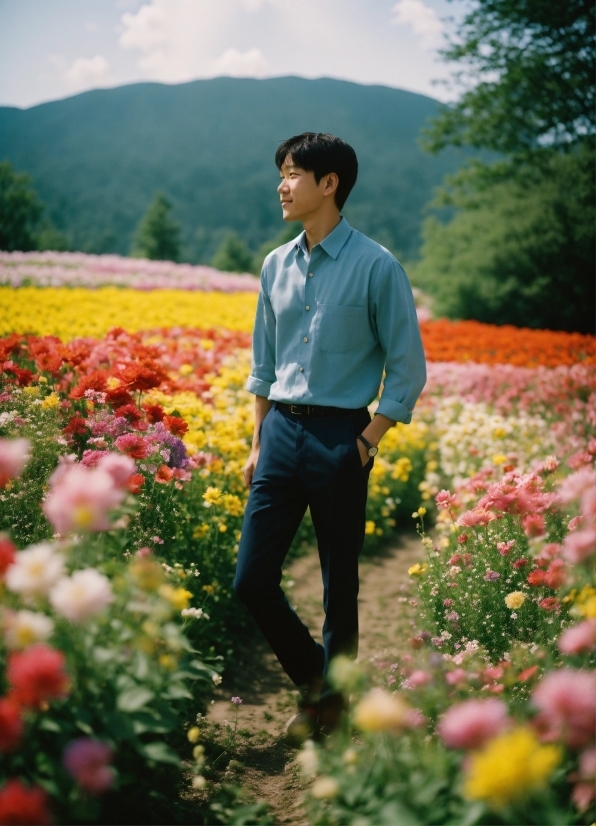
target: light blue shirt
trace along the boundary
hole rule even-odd
[[[426,380],[425,358],[410,283],[400,264],[386,249],[349,226],[343,217],[335,229],[308,253],[304,232],[294,240],[270,253],[264,261],[254,329],[252,371],[245,387],[252,393],[286,403],[358,408],[367,406],[377,397],[384,371],[386,375],[377,411],[394,421],[409,423],[414,406]]]

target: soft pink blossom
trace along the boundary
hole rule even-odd
[[[429,672],[419,669],[412,672],[403,684],[403,688],[414,689],[426,685],[432,681],[432,676]]]
[[[95,569],[90,568],[75,571],[71,576],[60,579],[53,587],[49,594],[49,599],[55,611],[73,622],[81,622],[103,611],[114,599],[110,581],[107,577]]]
[[[569,561],[573,563],[579,563],[585,561],[596,552],[596,529],[592,527],[582,530],[577,530],[568,534],[563,542],[562,555]]]
[[[449,490],[442,489],[436,496],[435,499],[436,503],[439,507],[450,508],[454,504],[456,500],[456,496],[451,494]]]
[[[111,788],[115,779],[115,771],[109,764],[112,757],[112,750],[106,743],[90,738],[85,737],[73,740],[66,746],[63,756],[63,765],[81,788],[92,794],[101,794]]]
[[[568,779],[571,781],[577,781],[572,792],[572,801],[580,812],[586,811],[594,799],[596,791],[596,748],[588,748],[580,755],[579,762],[578,771],[571,774]]]
[[[510,540],[506,542],[501,542],[497,543],[497,549],[500,555],[504,556],[508,555],[515,544],[515,540]]]
[[[438,723],[437,730],[444,743],[450,748],[465,749],[475,749],[480,747],[488,740],[502,732],[508,726],[507,705],[499,699],[490,698],[481,700],[468,700],[451,707],[443,714]]]
[[[564,668],[557,671],[548,672],[532,694],[533,701],[541,713],[536,721],[546,740],[561,740],[571,747],[580,748],[593,742],[596,731],[596,673],[587,671]]]
[[[567,628],[561,635],[558,641],[559,650],[563,653],[569,655],[578,654],[596,649],[596,619],[588,619],[575,626]]]
[[[476,509],[467,511],[459,517],[457,521],[460,526],[471,527],[479,525],[484,525],[496,519],[496,515],[487,510],[479,508],[481,509]]]
[[[469,680],[469,676],[468,672],[461,668],[458,668],[448,672],[445,675],[445,679],[448,685],[457,685],[465,683]]]
[[[31,445],[28,439],[0,439],[0,489],[5,487],[10,480],[20,476],[29,458]]]
[[[112,477],[114,484],[119,488],[125,488],[131,475],[136,472],[136,464],[133,459],[127,456],[112,452],[108,452],[102,457],[99,466]]]
[[[62,535],[81,530],[93,531],[108,530],[111,526],[107,516],[109,511],[119,505],[124,497],[124,492],[115,486],[113,477],[100,467],[90,469],[75,464],[70,466],[58,476],[58,481],[54,483],[43,505],[43,511],[55,530]]]
[[[546,531],[546,525],[544,517],[539,513],[530,513],[522,518],[522,526],[525,534],[529,537],[537,537],[544,536]]]

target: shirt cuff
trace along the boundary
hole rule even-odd
[[[399,402],[383,397],[382,397],[379,402],[376,412],[377,414],[381,414],[394,421],[406,424],[410,423],[412,418],[412,412],[406,406]]]
[[[261,379],[259,379],[251,375],[248,379],[245,387],[248,392],[268,398],[272,384],[272,382],[267,382]]]

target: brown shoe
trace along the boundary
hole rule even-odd
[[[290,718],[286,724],[285,729],[286,735],[292,740],[301,744],[306,740],[314,736],[317,729],[318,705],[305,705],[295,714]]]
[[[342,719],[347,709],[347,704],[343,695],[337,692],[322,695],[319,704],[319,711],[316,730],[316,733],[319,738],[330,734],[340,726]]]

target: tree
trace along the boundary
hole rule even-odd
[[[26,173],[16,173],[8,161],[1,161],[0,166],[0,249],[10,251],[20,250],[25,251],[36,249],[36,230],[43,210],[43,206],[31,184],[31,180]]]
[[[458,29],[457,38],[442,54],[462,66],[455,79],[469,86],[455,105],[444,108],[426,132],[425,143],[432,152],[449,145],[468,145],[504,154],[491,164],[476,162],[448,180],[435,205],[455,206],[455,216],[446,224],[430,218],[423,229],[422,261],[414,268],[414,277],[435,296],[435,310],[450,316],[526,326],[593,332],[594,284],[594,139],[596,132],[594,105],[594,7],[584,0],[476,0]]]
[[[165,260],[178,261],[180,254],[180,227],[171,217],[172,205],[162,193],[156,193],[153,200],[138,226],[133,243],[132,253],[133,257],[143,257],[153,260]]]
[[[592,0],[475,0],[459,27],[455,39],[442,54],[462,67],[455,75],[455,85],[468,87],[455,105],[444,108],[427,132],[427,144],[434,152],[448,145],[469,145],[508,154],[526,153],[541,148],[567,148],[579,141],[589,141],[596,132],[594,72],[595,10]]]
[[[481,186],[482,177],[474,170],[467,176],[458,177],[442,200],[459,208],[451,222],[445,225],[432,217],[426,221],[423,230],[422,261],[411,270],[414,282],[434,296],[434,312],[456,318],[473,319],[492,323],[586,332],[593,332],[595,303],[593,224],[594,181],[591,152],[553,157],[549,176],[528,166],[515,179],[507,178],[497,181],[490,175]]]
[[[240,273],[245,273],[252,272],[254,263],[253,258],[253,254],[242,239],[234,233],[230,232],[225,238],[211,261],[211,265],[218,270]]]

